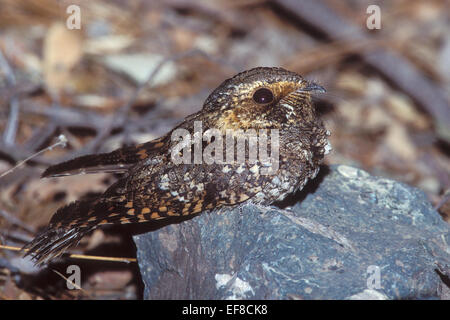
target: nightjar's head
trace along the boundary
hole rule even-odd
[[[311,91],[325,92],[325,88],[306,80],[296,73],[281,68],[259,67],[240,73],[225,81],[209,95],[202,110],[210,113],[216,118],[218,127],[229,129],[263,128],[278,127],[282,125],[302,122],[306,123],[316,121],[316,114],[311,99]]]

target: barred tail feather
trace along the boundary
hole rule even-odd
[[[79,201],[74,202],[57,210],[51,219],[47,228],[28,244],[23,248],[28,250],[26,254],[32,256],[37,264],[41,264],[46,263],[52,259],[59,256],[70,247],[75,245],[88,233],[101,225],[110,224],[122,224],[146,222],[152,220],[165,218],[163,214],[156,217],[151,217],[152,211],[148,208],[143,208],[137,201],[133,203],[131,196],[125,196],[127,179],[120,179],[107,189],[103,195],[95,199]]]
[[[67,230],[63,228],[55,229],[49,227],[41,233],[32,241],[23,247],[23,250],[27,250],[24,256],[31,256],[36,265],[47,264],[49,261],[62,255],[69,247],[77,245],[81,238],[95,228],[93,227],[75,227]]]
[[[43,264],[63,254],[69,247],[77,245],[81,238],[98,226],[97,220],[90,219],[93,207],[98,203],[98,199],[94,201],[78,201],[61,208],[55,213],[46,229],[38,235],[29,243],[24,246],[22,250],[27,250],[25,256],[31,256],[36,264]]]

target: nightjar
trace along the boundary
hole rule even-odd
[[[125,147],[108,153],[83,156],[48,168],[41,176],[46,177],[106,171],[122,173],[121,177],[100,196],[92,200],[79,200],[59,209],[52,218],[47,228],[25,247],[37,263],[44,263],[61,254],[69,247],[78,243],[83,236],[101,225],[139,223],[179,216],[190,216],[225,206],[235,206],[248,202],[266,205],[283,199],[289,194],[303,188],[307,181],[317,175],[321,161],[331,148],[327,140],[328,132],[318,117],[311,98],[311,92],[325,92],[321,86],[305,80],[299,75],[281,68],[258,67],[238,74],[222,83],[207,98],[201,110],[189,116],[167,134],[155,140],[135,146]],[[255,141],[259,151],[266,148],[268,157],[253,157],[251,141]],[[210,144],[215,144],[209,157],[203,157]],[[240,139],[245,143],[233,143]]]

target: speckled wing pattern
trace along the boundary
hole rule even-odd
[[[203,211],[227,205],[234,205],[245,201],[252,197],[261,190],[263,183],[256,178],[255,174],[259,176],[254,169],[255,165],[250,166],[246,163],[239,165],[224,165],[216,164],[208,165],[192,164],[172,165],[168,150],[164,148],[165,154],[156,154],[157,149],[152,149],[152,155],[134,167],[123,177],[107,189],[103,195],[94,201],[77,201],[58,210],[52,218],[47,228],[32,242],[24,248],[31,251],[38,264],[60,255],[67,246],[75,244],[86,234],[98,226],[106,224],[118,224],[139,223],[179,216],[195,215]]]

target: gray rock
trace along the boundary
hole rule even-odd
[[[321,174],[302,191],[288,199],[277,207],[264,207],[248,205],[233,209],[223,209],[207,213],[177,224],[171,224],[152,232],[135,236],[139,264],[145,287],[144,297],[148,299],[429,299],[438,298],[443,287],[442,276],[436,269],[450,267],[450,228],[433,208],[422,191],[392,180],[371,176],[366,172],[349,166],[333,166],[321,169]]]

